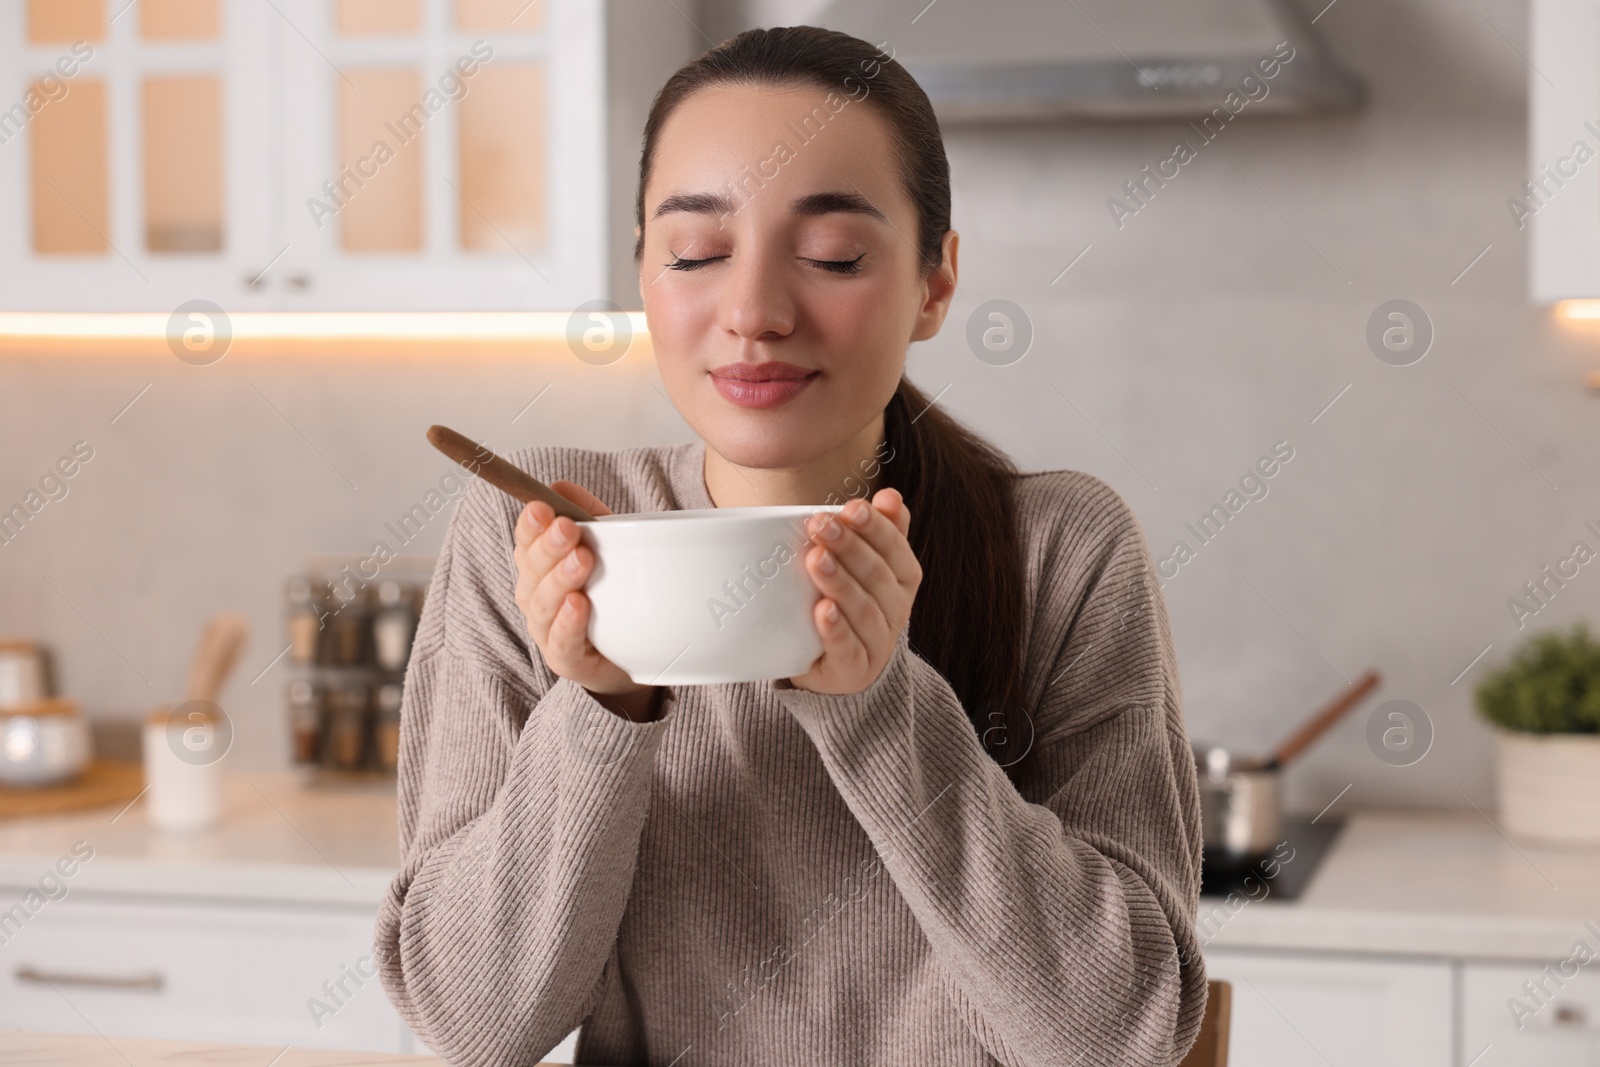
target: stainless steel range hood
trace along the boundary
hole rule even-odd
[[[927,90],[943,123],[1021,119],[1123,119],[1203,116],[1224,105],[1229,93],[1246,103],[1228,109],[1234,113],[1289,114],[1354,110],[1365,95],[1361,81],[1338,64],[1318,40],[1316,29],[1290,0],[933,0],[834,0],[810,21],[869,40],[904,64]]]

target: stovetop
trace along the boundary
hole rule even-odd
[[[1310,882],[1317,868],[1330,850],[1342,827],[1342,822],[1335,820],[1314,821],[1285,819],[1283,823],[1283,841],[1264,858],[1252,864],[1243,865],[1220,862],[1207,855],[1202,865],[1202,896],[1225,896],[1234,892],[1253,900],[1270,897],[1285,900],[1295,900]]]

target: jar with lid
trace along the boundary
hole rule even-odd
[[[291,681],[288,688],[291,722],[293,761],[298,764],[315,764],[320,761],[324,731],[323,693],[311,680],[301,678]]]
[[[378,764],[385,771],[392,772],[397,770],[400,726],[400,711],[403,693],[401,683],[386,683],[378,689],[375,700],[377,707],[375,734],[375,745]]]
[[[45,700],[51,696],[43,651],[38,644],[30,640],[16,640],[0,639],[0,710],[25,708]]]
[[[364,681],[346,681],[335,685],[330,694],[327,757],[326,762],[337,769],[351,770],[359,768],[365,760],[368,717],[369,687]]]
[[[310,579],[301,574],[289,579],[286,584],[287,620],[290,662],[300,665],[310,665],[318,661],[319,638],[322,627],[322,602]]]
[[[348,582],[342,590],[330,584],[328,588],[328,601],[332,615],[328,620],[330,654],[326,662],[336,666],[352,667],[364,665],[370,653],[368,644],[370,596],[365,586],[353,587]]]
[[[372,625],[374,658],[378,667],[384,671],[401,672],[406,667],[418,620],[413,605],[413,589],[395,580],[387,578],[377,586],[378,607]]]

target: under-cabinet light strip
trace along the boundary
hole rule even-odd
[[[239,312],[228,315],[234,340],[264,341],[307,340],[322,341],[361,340],[436,341],[467,340],[516,342],[561,340],[567,336],[571,314],[556,312],[405,312],[383,313],[336,312]],[[116,339],[138,340],[166,338],[171,316],[161,313],[64,313],[0,312],[0,339],[11,337],[69,340]],[[636,337],[648,333],[643,312],[627,312]]]
[[[1560,317],[1571,320],[1581,320],[1600,319],[1600,300],[1588,299],[1570,299],[1559,302],[1556,307],[1556,312]]]

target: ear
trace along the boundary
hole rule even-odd
[[[942,254],[940,266],[923,281],[922,302],[910,340],[917,341],[929,339],[938,333],[947,315],[957,285],[959,234],[952,228],[946,232],[941,243]]]

